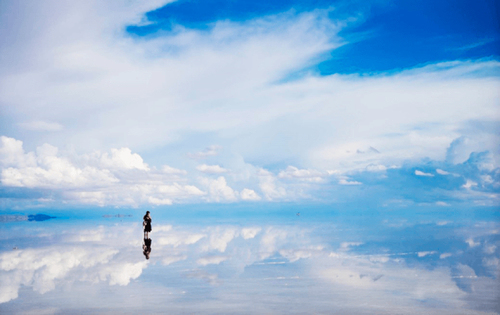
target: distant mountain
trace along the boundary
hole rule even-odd
[[[35,215],[28,215],[28,221],[43,221],[51,219],[57,217],[48,216],[50,215],[41,214],[37,214]]]

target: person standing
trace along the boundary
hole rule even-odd
[[[147,210],[146,214],[143,219],[145,221],[143,222],[144,232],[145,238],[148,238],[148,233],[152,231],[151,221],[152,223],[152,221],[149,210],[148,212]]]

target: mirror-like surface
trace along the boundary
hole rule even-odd
[[[144,240],[141,213],[130,216],[102,215],[86,219],[56,218],[41,222],[6,220],[1,223],[0,284],[0,312],[4,314],[19,313],[47,314],[88,313],[131,313],[284,314],[496,314],[500,313],[499,296],[500,227],[494,214],[456,217],[448,220],[407,217],[388,212],[367,216],[351,213],[313,217],[305,211],[276,215],[271,218],[263,214],[247,218],[235,216],[224,220],[200,218],[199,222],[169,220],[152,210],[152,229],[148,242]]]

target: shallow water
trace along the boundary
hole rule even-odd
[[[153,227],[150,260],[143,255],[142,213],[138,211],[124,211],[132,217],[105,216],[107,212],[91,211],[84,215],[61,211],[55,214],[57,218],[41,222],[17,221],[1,223],[0,264],[0,308],[1,314],[20,313],[48,314],[89,313],[121,313],[286,314],[495,314],[500,313],[499,294],[500,228],[495,210],[453,213],[394,212],[332,211],[314,212],[309,208],[291,207],[268,212],[257,209],[225,212],[184,209],[178,212],[152,211]]]

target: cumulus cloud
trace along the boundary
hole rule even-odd
[[[251,189],[246,188],[242,190],[240,194],[242,200],[255,201],[261,200],[261,198],[255,191]]]
[[[266,199],[269,200],[283,199],[288,195],[284,187],[279,184],[275,176],[270,172],[264,169],[260,169],[258,172],[259,182],[259,186]]]
[[[22,146],[22,142],[11,138],[1,137],[1,164],[5,166],[1,172],[1,178],[2,184],[6,186],[25,187],[33,188],[38,187],[47,188],[78,187],[108,185],[119,181],[108,169],[101,169],[88,165],[81,168],[73,164],[68,158],[60,156],[57,148],[47,144],[38,147],[36,154],[34,152],[24,153]]]
[[[305,181],[318,182],[322,181],[323,177],[325,174],[317,170],[299,169],[293,166],[289,166],[285,169],[287,170],[282,171],[278,174],[278,178],[285,179],[294,179],[301,180]]]
[[[216,179],[201,178],[200,181],[202,185],[206,187],[208,191],[208,195],[204,198],[208,201],[223,202],[230,202],[238,200],[238,192],[233,190],[232,188],[228,186],[225,177],[221,176]]]
[[[254,227],[252,228],[243,228],[241,231],[241,235],[245,240],[254,238],[261,230],[262,229],[258,227]]]
[[[105,167],[109,168],[128,169],[136,169],[141,170],[148,171],[149,169],[148,165],[144,163],[142,157],[136,153],[132,153],[129,148],[123,148],[119,149],[111,149],[111,156],[106,152],[101,155],[100,160],[101,164]]]
[[[158,205],[171,204],[176,200],[197,197],[206,194],[195,186],[177,183],[184,172],[168,167],[166,173],[164,165],[163,172],[152,169],[145,163],[140,155],[132,152],[129,148],[111,149],[110,153],[97,151],[90,154],[78,155],[62,153],[56,147],[46,144],[37,148],[35,152],[24,152],[22,141],[2,136],[0,140],[0,153],[1,181],[3,186],[35,188],[48,188],[60,192],[65,200],[73,200],[77,202],[104,205],[126,205],[133,206],[143,203]]]

